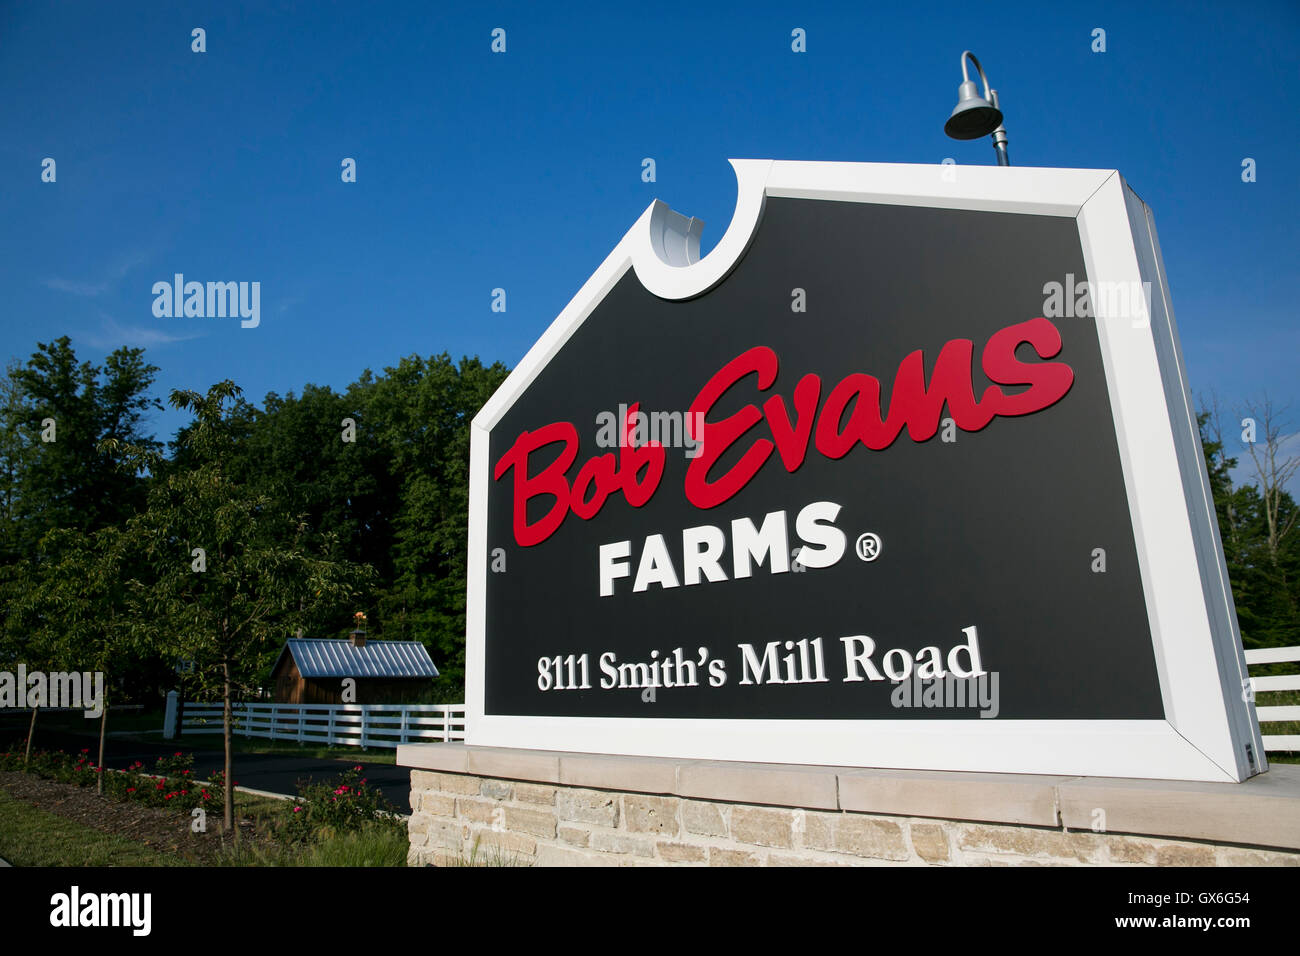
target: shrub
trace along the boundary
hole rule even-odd
[[[396,816],[395,809],[376,788],[370,787],[362,776],[363,767],[357,766],[343,772],[334,781],[312,784],[298,783],[298,801],[286,808],[284,829],[287,837],[296,842],[307,842],[360,831],[369,827],[389,828],[405,832],[404,820]]]

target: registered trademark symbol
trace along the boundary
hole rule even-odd
[[[876,560],[880,555],[882,544],[880,537],[873,532],[865,532],[856,541],[856,552],[861,560],[869,562]]]

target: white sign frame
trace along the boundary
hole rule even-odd
[[[473,420],[471,448],[466,669],[466,742],[475,745],[700,759],[843,766],[1237,781],[1267,769],[1257,716],[1246,688],[1248,675],[1163,266],[1150,212],[1115,170],[1096,170],[732,160],[738,183],[737,208],[726,234],[708,255],[695,262],[700,225],[654,201]],[[487,451],[489,431],[630,268],[652,294],[675,301],[698,296],[725,280],[755,235],[768,196],[1074,217],[1091,285],[1151,283],[1149,320],[1107,313],[1110,301],[1100,296],[1094,306],[1166,716],[1164,720],[800,720],[549,717],[484,714],[486,577],[489,572],[486,510],[491,469]]]

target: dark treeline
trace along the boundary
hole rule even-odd
[[[150,701],[177,682],[177,661],[194,661],[193,692],[222,692],[229,681],[235,697],[264,681],[284,639],[300,628],[306,636],[338,636],[350,629],[354,612],[365,612],[373,637],[423,641],[442,673],[437,696],[450,703],[463,699],[469,421],[507,375],[506,367],[465,359],[407,357],[378,375],[366,371],[342,392],[307,384],[299,394],[267,395],[258,408],[229,382],[167,398],[194,418],[166,445],[150,432],[149,420],[165,404],[151,393],[158,370],[139,349],[118,349],[100,365],[78,360],[67,337],[40,346],[26,363],[12,363],[0,382],[0,586],[4,592],[0,663],[23,661],[31,668],[105,669],[116,698]]]

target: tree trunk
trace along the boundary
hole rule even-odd
[[[29,764],[30,760],[38,710],[38,706],[33,706],[31,720],[29,726],[29,732],[27,738],[25,757],[24,764],[25,768]]]
[[[98,769],[96,789],[98,795],[103,795],[104,787],[104,760],[106,729],[109,708],[106,702],[102,710],[97,765]]]
[[[228,834],[234,834],[233,805],[232,757],[232,694],[229,659],[223,661],[223,731],[225,756],[224,763],[224,806],[223,825]]]

